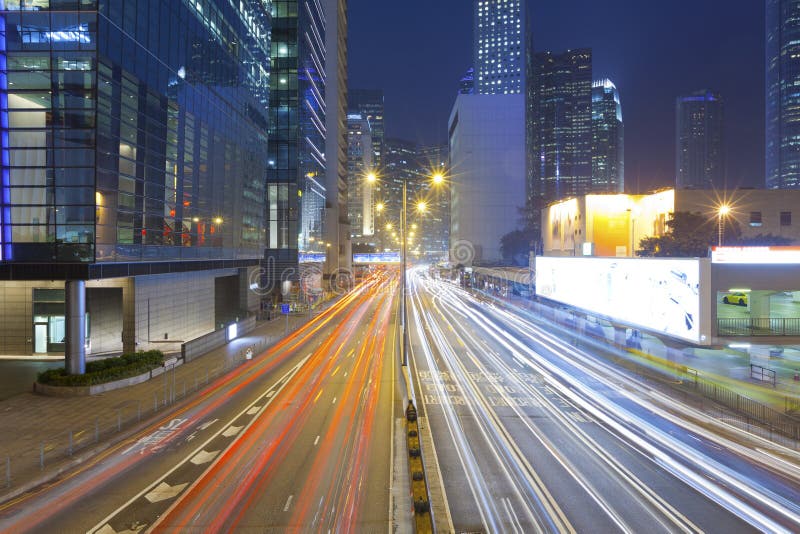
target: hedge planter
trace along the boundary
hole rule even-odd
[[[163,371],[164,355],[159,351],[150,351],[131,354],[125,354],[119,357],[94,361],[87,364],[85,375],[68,375],[64,369],[52,369],[39,374],[38,379],[34,384],[34,391],[43,394],[57,396],[74,396],[93,395],[137,384],[146,381]]]

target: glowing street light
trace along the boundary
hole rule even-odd
[[[726,204],[722,204],[718,209],[718,246],[722,246],[724,238],[724,218],[731,212],[731,208]]]
[[[370,183],[374,183],[377,181],[377,177],[375,173],[373,172],[369,172],[366,177],[367,182]]]

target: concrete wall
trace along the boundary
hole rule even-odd
[[[473,253],[476,261],[501,261],[500,242],[502,236],[516,229],[521,217],[518,208],[525,208],[525,114],[524,95],[459,95],[450,116],[450,150],[451,172],[450,182],[451,204],[450,261],[467,265],[471,263],[469,256]]]
[[[216,277],[235,275],[239,272],[235,269],[221,270],[135,277],[135,288],[136,350],[158,349],[167,352],[180,350],[181,343],[204,335],[214,330],[214,297]]]
[[[98,354],[114,352],[122,352],[123,309],[122,311],[123,293],[123,288],[96,288],[88,287],[86,293],[86,304],[90,319],[90,326],[91,354]]]

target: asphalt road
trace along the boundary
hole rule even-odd
[[[739,434],[651,390],[648,386],[592,358],[590,353],[562,340],[539,327],[475,298],[449,283],[429,279],[421,269],[410,275],[413,361],[417,378],[415,392],[422,415],[429,420],[454,532],[748,532],[752,531],[791,532],[800,528],[800,471],[798,454]]]
[[[212,384],[177,407],[175,411],[126,442],[87,463],[81,470],[0,512],[0,532],[140,532],[145,530],[198,532],[229,531],[281,532],[290,530],[385,532],[393,528],[406,532],[410,527],[410,498],[394,489],[406,474],[397,468],[394,426],[402,416],[402,401],[396,389],[395,325],[393,319],[396,283],[379,274],[274,348]]]

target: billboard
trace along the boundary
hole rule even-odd
[[[400,263],[400,252],[384,252],[382,253],[367,253],[361,254],[359,253],[353,254],[353,263],[361,264],[370,263]]]
[[[645,259],[582,257],[536,257],[536,292],[540,296],[616,320],[620,322],[697,343],[706,338],[701,335],[700,304],[700,262],[696,259]]]

